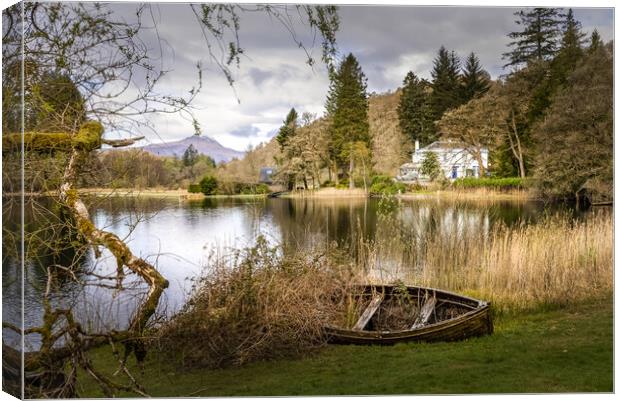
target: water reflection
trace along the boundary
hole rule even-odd
[[[462,238],[485,236],[497,225],[534,224],[550,209],[538,202],[459,202],[436,199],[399,201],[391,211],[383,211],[380,199],[211,199],[195,202],[148,198],[95,198],[87,200],[95,224],[125,238],[133,252],[156,266],[171,283],[165,294],[161,312],[171,314],[182,305],[192,284],[191,279],[208,267],[211,255],[253,245],[258,235],[264,235],[268,241],[301,248],[333,243],[353,257],[364,251],[359,244],[386,239],[382,253],[374,256],[379,277],[394,270],[412,270],[424,268],[414,257],[424,245],[424,239],[439,236]],[[41,300],[48,267],[54,265],[75,266],[85,280],[90,272],[105,276],[115,270],[115,261],[107,251],[97,260],[91,247],[73,246],[74,242],[63,240],[61,210],[49,199],[39,204],[27,203],[24,216],[27,231],[42,241],[29,243],[25,290],[26,326],[37,325],[41,318]],[[127,322],[143,286],[119,293],[106,288],[78,285],[70,280],[61,280],[55,291],[54,302],[72,305],[83,322],[90,327],[123,327]],[[5,240],[3,244],[3,297],[5,321],[13,318],[20,300],[19,267],[15,243]],[[18,231],[20,218],[17,208],[8,207],[6,198],[3,203],[5,233]],[[407,255],[390,253],[391,244],[410,244]],[[138,284],[134,276],[128,276],[127,285]],[[29,340],[36,347],[36,337]],[[52,246],[41,245],[51,242]]]

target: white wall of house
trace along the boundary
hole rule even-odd
[[[445,177],[452,180],[457,178],[470,177],[480,177],[480,167],[478,161],[464,148],[456,143],[445,141],[437,141],[423,148],[419,148],[416,140],[416,149],[412,156],[412,161],[401,166],[399,176],[396,178],[401,181],[428,181],[430,178],[420,173],[423,162],[428,152],[433,152],[436,156]],[[488,167],[488,149],[482,149],[482,161],[485,171]]]

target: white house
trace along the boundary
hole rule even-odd
[[[478,161],[459,143],[450,141],[436,141],[425,147],[419,149],[419,142],[415,140],[415,150],[412,156],[412,162],[403,164],[400,168],[400,173],[395,179],[406,182],[421,181],[426,181],[430,178],[420,173],[422,164],[428,152],[432,152],[436,155],[444,175],[447,179],[453,179],[465,177],[480,177],[480,169]],[[481,153],[484,170],[486,171],[488,167],[488,149],[483,148]]]

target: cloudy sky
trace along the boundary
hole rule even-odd
[[[245,52],[240,68],[233,70],[235,81],[233,90],[215,64],[210,61],[207,47],[192,11],[187,4],[151,4],[161,37],[165,40],[165,63],[170,72],[159,90],[182,94],[197,83],[196,64],[200,60],[203,64],[203,90],[194,103],[196,116],[204,134],[233,149],[242,150],[270,139],[290,108],[322,115],[328,81],[324,65],[319,63],[312,68],[307,65],[305,52],[296,46],[286,30],[277,22],[260,13],[244,13],[241,18],[240,40]],[[369,92],[383,92],[396,89],[401,83],[407,71],[412,70],[420,76],[429,78],[433,59],[441,44],[463,57],[473,51],[478,55],[484,68],[495,78],[504,73],[501,54],[507,50],[507,33],[519,29],[514,20],[514,8],[388,6],[341,6],[339,12],[341,23],[337,38],[340,56],[351,52],[357,57],[368,80]],[[173,141],[193,134],[192,124],[178,115],[152,116],[157,134],[146,134],[150,142]],[[588,34],[596,27],[606,41],[613,38],[613,9],[578,8],[573,11]],[[307,27],[297,23],[296,30],[300,38],[310,46],[313,40]],[[126,3],[112,5],[115,12],[126,13],[132,6]],[[311,52],[317,58],[321,58],[318,40]]]

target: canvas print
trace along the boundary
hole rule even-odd
[[[21,1],[2,10],[2,390],[17,399],[187,397],[614,393],[613,292],[613,112],[614,8],[573,7],[501,7],[453,6],[149,2]]]

